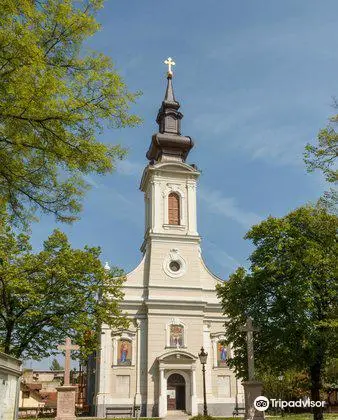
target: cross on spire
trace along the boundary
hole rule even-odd
[[[164,64],[168,65],[168,69],[167,76],[170,78],[172,78],[173,73],[172,70],[172,66],[176,65],[176,63],[171,59],[173,58],[169,57],[164,61]]]
[[[249,316],[246,321],[246,322],[245,326],[241,327],[240,326],[240,331],[246,332],[247,334],[247,343],[248,365],[248,377],[249,381],[255,380],[254,379],[254,358],[253,337],[253,332],[257,332],[261,330],[258,328],[254,328],[253,325],[252,320]]]
[[[65,364],[64,371],[65,369],[64,376],[64,386],[69,386],[70,384],[70,365],[71,351],[74,350],[78,350],[80,346],[76,345],[72,345],[71,343],[71,339],[67,336],[65,343],[65,345],[58,345],[58,350],[62,350],[65,351]]]

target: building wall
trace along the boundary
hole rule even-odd
[[[20,379],[21,373],[21,361],[8,355],[4,353],[0,352],[0,420],[12,420],[16,418],[19,400]]]

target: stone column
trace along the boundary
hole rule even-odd
[[[207,362],[205,366],[206,368],[205,376],[207,400],[208,400],[208,395],[211,396],[212,394],[212,356],[213,358],[212,352],[210,334],[210,325],[206,324],[204,324],[203,339],[203,345],[204,349],[208,354]]]
[[[111,369],[111,360],[110,355],[112,352],[112,343],[109,326],[105,325],[101,329],[99,358],[98,367],[99,372],[98,385],[98,391],[96,397],[96,415],[99,417],[105,417],[105,413],[106,397],[109,393],[109,376]]]
[[[188,211],[187,217],[188,233],[194,235],[198,235],[197,230],[197,225],[196,204],[196,182],[190,179],[187,183],[187,213]]]
[[[166,382],[164,376],[164,367],[160,366],[159,371],[159,417],[162,418],[166,416],[167,414],[167,409],[166,388]]]
[[[196,372],[195,367],[193,367],[191,373],[191,415],[193,416],[198,414],[197,398],[196,387]]]
[[[152,229],[154,233],[159,232],[159,231],[161,224],[160,216],[161,214],[161,208],[162,204],[161,201],[160,186],[160,182],[158,179],[154,179],[151,181],[152,187],[152,195],[151,199],[152,203]]]
[[[245,394],[245,415],[244,420],[260,420],[264,419],[264,411],[259,411],[255,409],[254,405],[254,401],[257,397],[262,395],[262,383],[257,381],[247,381],[241,382],[244,388]]]
[[[216,338],[215,337],[212,341],[212,345],[213,353],[212,355],[213,359],[213,367],[216,368],[217,366],[217,346],[218,342]]]
[[[140,320],[135,320],[137,330],[136,335],[136,344],[137,342],[136,351],[137,351],[136,356],[136,391],[134,401],[135,406],[140,406],[141,404],[140,383],[141,365],[140,367],[140,355],[141,347],[140,338],[141,340],[140,333]]]

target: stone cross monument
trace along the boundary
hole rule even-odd
[[[249,381],[255,380],[254,379],[255,375],[254,370],[254,358],[253,337],[253,332],[257,332],[261,329],[253,327],[252,319],[249,317],[246,322],[245,326],[240,328],[240,330],[247,333],[247,346],[248,368],[248,377]]]
[[[77,386],[70,386],[70,368],[71,350],[78,350],[79,346],[71,344],[71,340],[68,336],[66,339],[65,345],[58,345],[58,349],[65,351],[65,366],[64,381],[64,385],[56,388],[57,390],[57,415],[55,420],[75,420],[75,399]]]
[[[71,351],[74,350],[78,350],[79,346],[71,344],[71,339],[67,336],[65,343],[65,345],[58,345],[58,350],[64,350],[65,352],[65,356],[64,377],[64,386],[69,386],[70,384],[70,369]]]
[[[254,361],[253,332],[259,332],[259,329],[253,327],[252,318],[248,317],[245,326],[240,328],[241,331],[246,332],[247,346],[248,368],[248,381],[242,382],[244,388],[245,394],[245,420],[253,420],[264,419],[264,412],[256,410],[254,406],[254,402],[256,398],[262,394],[262,383],[255,380]]]

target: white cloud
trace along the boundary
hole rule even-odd
[[[237,222],[244,227],[248,228],[255,224],[259,223],[263,218],[253,212],[242,210],[238,205],[235,198],[222,196],[221,192],[216,190],[207,192],[204,190],[200,190],[199,197],[205,202],[207,206],[209,211],[215,214],[218,214],[231,219]]]
[[[117,172],[123,175],[130,176],[136,176],[134,175],[140,176],[144,167],[144,165],[140,163],[136,162],[133,162],[129,160],[123,160],[117,162],[116,167]]]
[[[219,246],[212,242],[208,240],[204,239],[203,244],[208,252],[212,257],[217,264],[226,269],[230,269],[232,271],[237,270],[235,269],[241,265],[241,263],[240,262],[230,255],[223,249],[222,250]]]
[[[84,175],[84,180],[91,186],[95,188],[100,188],[101,186],[100,184],[93,179],[93,177],[87,174],[88,175]]]

